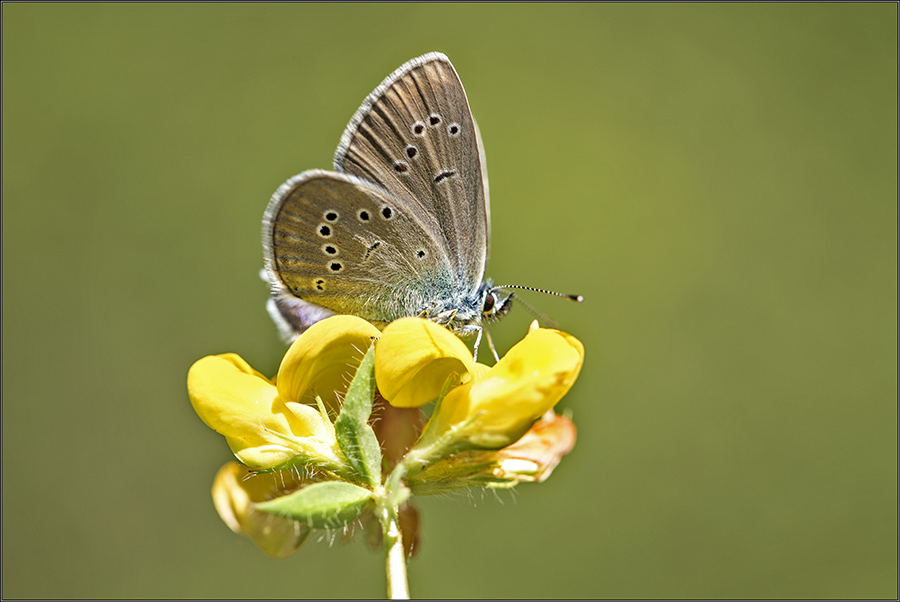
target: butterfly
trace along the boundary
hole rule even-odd
[[[402,317],[418,316],[430,319],[463,336],[477,334],[476,349],[485,325],[509,312],[513,295],[502,289],[527,287],[496,287],[484,276],[489,254],[490,213],[488,185],[483,145],[459,76],[447,56],[434,51],[408,61],[395,70],[363,101],[344,131],[334,157],[334,171],[311,169],[291,178],[276,190],[263,217],[264,278],[269,282],[271,295],[266,308],[288,342],[317,321],[334,314],[354,314],[380,326]]]

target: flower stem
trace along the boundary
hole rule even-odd
[[[398,506],[394,504],[389,504],[382,507],[381,518],[386,558],[387,593],[389,599],[409,599],[405,553],[398,518]]]

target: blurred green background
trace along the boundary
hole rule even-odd
[[[897,598],[897,4],[252,5],[2,4],[3,366],[3,598],[383,597],[383,558],[363,546],[311,541],[289,560],[272,561],[218,520],[208,492],[215,472],[230,456],[223,439],[201,423],[190,407],[184,381],[190,364],[206,354],[236,351],[264,373],[274,373],[284,349],[264,309],[260,220],[270,195],[285,179],[310,167],[329,168],[340,133],[364,97],[400,63],[431,50],[446,52],[461,75],[484,138],[490,175],[493,222],[491,276],[494,280],[584,294],[583,306],[536,294],[526,299],[584,342],[588,355],[579,381],[559,406],[573,411],[580,439],[549,481],[508,492],[422,499],[423,547],[409,568],[412,594],[419,597],[680,598]],[[532,318],[519,306],[491,331],[503,350],[523,335]]]

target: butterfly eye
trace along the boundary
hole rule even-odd
[[[495,303],[495,299],[493,294],[489,293],[486,297],[484,303],[483,310],[482,308],[483,313],[490,313],[494,307]]]

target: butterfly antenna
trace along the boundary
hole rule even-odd
[[[574,295],[566,294],[539,288],[516,285],[501,285],[492,287],[492,290],[517,289],[526,290],[548,294],[559,297],[566,298],[578,302],[583,302],[583,297],[580,295]],[[510,296],[515,298],[520,305],[521,305],[539,321],[553,328],[558,328],[557,323],[550,317],[535,309],[523,300],[521,296],[510,293]]]
[[[539,288],[516,285],[503,285],[499,286],[493,286],[491,290],[506,289],[519,289],[533,291],[569,299],[581,303],[585,299],[580,295],[576,295],[566,294]],[[520,297],[517,298],[521,301]]]

